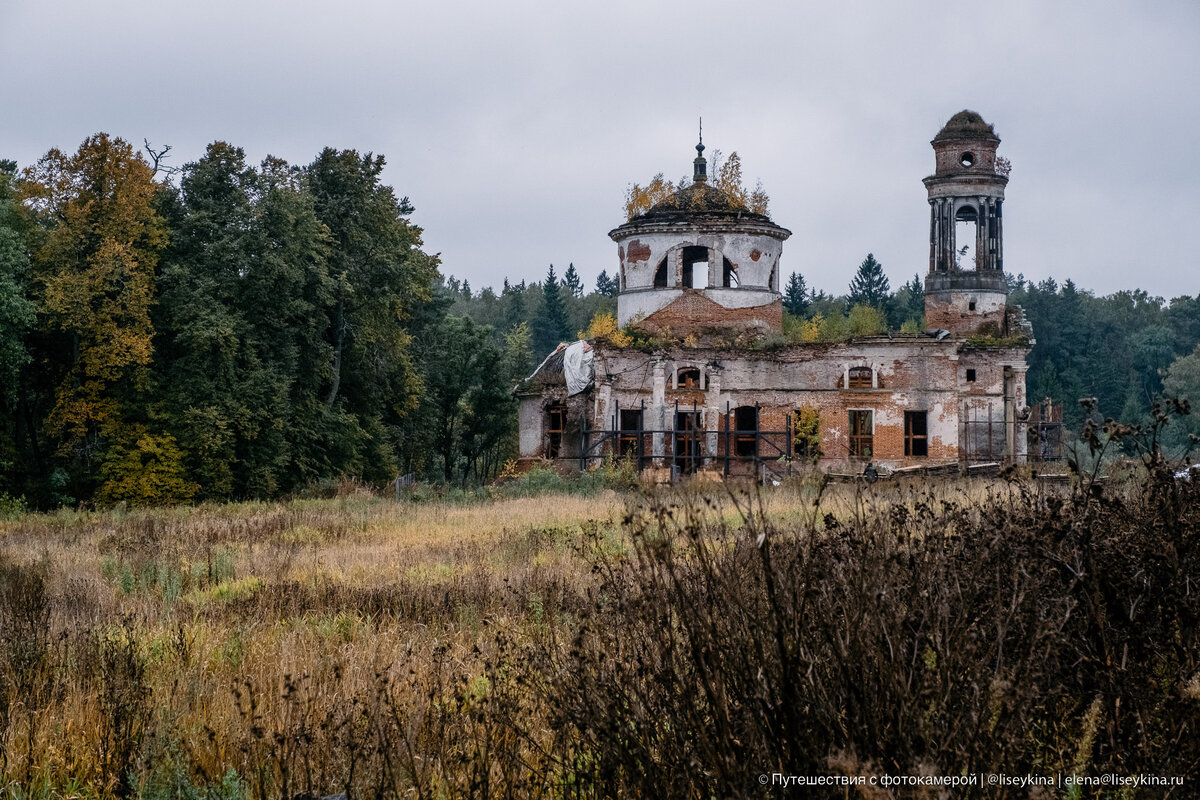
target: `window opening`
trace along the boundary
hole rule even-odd
[[[668,266],[668,260],[665,256],[659,263],[655,273],[653,284],[655,288],[665,288],[668,284],[667,276]]]
[[[683,287],[688,288],[703,288],[708,286],[709,252],[707,248],[700,246],[688,246],[683,249],[682,255],[683,271]]]
[[[849,388],[872,388],[872,370],[868,367],[852,367],[849,371]]]
[[[904,418],[905,429],[904,433],[905,449],[905,456],[928,456],[927,411],[906,411]]]
[[[548,409],[548,424],[547,428],[548,438],[546,453],[546,458],[558,458],[561,453],[564,433],[566,426],[566,407],[561,406],[553,406]]]
[[[850,457],[869,461],[873,456],[873,410],[849,410],[849,447]]]
[[[739,285],[739,281],[736,268],[728,258],[723,258],[723,271],[722,286],[726,288],[737,288]]]
[[[677,374],[677,387],[680,389],[700,389],[700,368],[690,367],[692,368],[680,368]]]
[[[973,368],[968,368],[966,371],[966,382],[976,382],[976,370]]]

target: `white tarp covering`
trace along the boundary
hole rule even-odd
[[[568,396],[573,396],[586,390],[593,383],[594,369],[593,365],[594,354],[590,345],[586,341],[580,340],[567,346],[564,353],[563,368]]]

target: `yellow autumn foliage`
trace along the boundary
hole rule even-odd
[[[627,219],[631,219],[649,210],[658,203],[668,198],[675,192],[677,187],[665,179],[661,172],[654,176],[645,187],[633,183],[627,188],[624,208]]]
[[[712,153],[712,185],[727,195],[735,207],[759,214],[768,215],[769,199],[760,180],[753,190],[748,190],[743,183],[741,159],[736,150],[724,159],[718,149]],[[672,199],[676,194],[691,185],[691,181],[685,178],[674,184],[664,178],[664,174],[659,172],[646,185],[632,184],[627,188],[624,209],[628,221],[646,212],[658,204]],[[693,207],[703,207],[704,197],[703,193],[696,193],[689,199]]]
[[[51,324],[71,337],[75,349],[72,363],[56,389],[47,427],[59,438],[64,452],[83,447],[89,437],[117,438],[123,434],[119,397],[144,388],[152,356],[153,327],[149,313],[154,291],[154,272],[166,238],[164,225],[151,203],[158,189],[152,168],[123,140],[99,133],[85,140],[73,156],[53,148],[24,174],[21,199],[32,214],[46,221],[46,233],[32,260],[44,292],[44,306]]]
[[[580,332],[579,338],[586,339],[604,338],[611,344],[617,347],[626,347],[632,344],[633,339],[628,333],[620,329],[614,316],[610,313],[601,312],[593,316],[586,332]]]

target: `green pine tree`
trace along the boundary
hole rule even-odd
[[[616,297],[619,292],[619,283],[617,279],[609,277],[606,270],[602,270],[597,279],[596,286],[596,293],[608,297]]]
[[[805,280],[799,272],[792,272],[784,291],[783,300],[784,308],[793,316],[799,318],[804,316],[809,306],[808,292]]]
[[[558,344],[569,337],[568,323],[560,292],[560,287],[552,263],[542,288],[543,300],[540,312],[534,324],[535,352],[543,356],[554,350]]]
[[[890,290],[890,284],[883,272],[882,267],[870,252],[859,267],[849,286],[850,290],[848,300],[849,306],[860,305],[865,305],[882,308],[887,301]]]
[[[572,262],[564,273],[562,287],[568,292],[568,297],[579,298],[583,296],[584,290],[583,284]]]

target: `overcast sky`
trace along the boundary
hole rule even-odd
[[[327,145],[385,154],[386,181],[411,200],[429,252],[441,252],[443,272],[469,279],[473,288],[544,277],[548,265],[573,262],[590,285],[601,269],[616,272],[616,247],[605,234],[621,222],[625,189],[662,171],[674,179],[690,173],[698,117],[703,115],[706,146],[740,153],[748,184],[760,178],[771,198],[771,216],[794,234],[784,246],[782,272],[800,271],[814,287],[841,294],[868,250],[876,255],[895,286],[928,268],[928,207],[921,179],[934,169],[929,141],[953,113],[970,107],[994,125],[1013,168],[1005,205],[1006,269],[1039,280],[1051,275],[1103,294],[1135,287],[1166,297],[1200,293],[1200,2],[1149,2],[785,2],[454,2],[178,0],[0,0],[0,154],[27,166],[51,147],[73,150],[90,134],[103,130],[136,143],[171,144],[175,165],[199,158],[208,142],[221,139],[245,148],[252,163],[272,154],[303,165]]]

